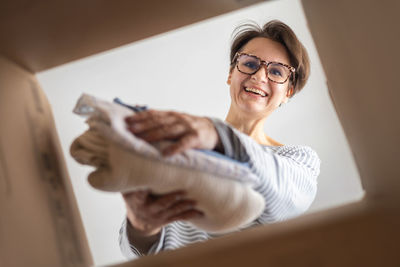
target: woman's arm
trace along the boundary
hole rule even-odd
[[[316,179],[319,173],[319,159],[316,153],[308,147],[300,146],[266,147],[260,145],[248,136],[240,132],[218,119],[209,119],[186,115],[182,116],[176,113],[154,111],[141,113],[139,117],[127,119],[128,126],[133,133],[148,141],[180,138],[185,141],[176,143],[172,150],[175,154],[183,149],[194,148],[212,149],[217,150],[234,159],[244,162],[248,162],[251,169],[259,178],[259,183],[255,189],[263,195],[266,201],[266,206],[263,214],[257,219],[257,223],[269,223],[283,220],[297,215],[305,211],[311,205],[316,193]],[[207,239],[209,234],[192,227],[183,227],[184,222],[174,222],[163,227],[160,239],[151,246],[149,253],[156,253],[161,250],[170,249],[182,246],[189,242],[194,242]]]
[[[264,212],[258,220],[261,223],[266,223],[279,221],[293,217],[302,213],[308,209],[315,197],[317,188],[317,176],[319,175],[320,161],[315,151],[308,147],[304,146],[294,146],[268,147],[260,145],[251,138],[218,119],[211,119],[218,133],[223,148],[224,154],[232,158],[240,161],[249,163],[250,168],[259,178],[259,184],[255,189],[263,195],[266,201],[266,206]]]
[[[148,190],[141,190],[128,193],[122,195],[126,205],[127,213],[127,218],[120,231],[120,247],[125,256],[129,258],[152,253],[154,249],[159,249],[157,243],[162,245],[163,235],[163,226],[175,221],[202,217],[204,215],[201,212],[195,209],[196,202],[185,198],[185,192],[179,191],[161,195],[154,195]]]

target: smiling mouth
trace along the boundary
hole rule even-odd
[[[266,97],[267,95],[266,93],[258,89],[250,87],[246,87],[243,89],[247,92],[253,93],[254,94],[259,95],[263,97]]]

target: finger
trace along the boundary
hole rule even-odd
[[[165,210],[178,203],[182,200],[185,194],[181,192],[177,192],[179,193],[174,193],[159,197],[158,199],[152,200],[147,202],[145,206],[146,206],[147,210],[152,214],[156,214],[163,210]]]
[[[196,202],[192,200],[184,200],[177,202],[170,206],[169,208],[161,210],[156,214],[154,214],[154,215],[163,220],[167,220],[172,217],[176,216],[184,212],[195,209]]]
[[[125,199],[129,199],[137,197],[139,195],[144,195],[147,193],[143,190],[139,190],[141,191],[131,191],[126,193],[122,193],[123,198]]]
[[[168,218],[167,219],[166,223],[170,223],[174,221],[185,220],[204,218],[204,213],[200,211],[194,209],[190,209],[179,214],[172,216]]]
[[[165,156],[171,156],[182,152],[185,150],[193,148],[197,148],[198,142],[198,138],[193,134],[187,134],[177,141],[177,142],[170,145],[165,148],[161,153]]]
[[[160,130],[173,124],[178,120],[178,118],[172,115],[164,114],[157,114],[159,115],[149,116],[145,118],[147,119],[127,123],[127,129],[134,134],[138,134],[156,129],[160,129]]]
[[[128,130],[135,134],[166,126],[176,123],[177,119],[177,118],[170,116],[166,116],[162,118],[156,118],[152,117],[145,120],[136,122],[132,122],[128,124],[127,125]]]
[[[177,139],[182,136],[187,132],[187,130],[184,125],[176,123],[175,124],[169,125],[164,125],[158,128],[149,130],[145,132],[137,133],[136,132],[136,136],[148,142],[154,142],[164,140],[173,140]]]
[[[131,203],[129,202],[134,202],[138,204],[143,204],[145,203],[147,198],[150,193],[150,191],[148,190],[138,190],[140,191],[135,191],[127,193],[123,193],[122,195],[125,201]]]
[[[151,110],[148,110],[136,113],[134,115],[126,117],[125,120],[128,124],[142,121],[148,120],[152,118],[161,118],[165,116],[170,112],[166,111],[161,111],[155,110],[149,109]]]
[[[177,190],[175,191],[174,191],[167,193],[160,194],[150,193],[149,198],[150,196],[150,201],[155,201],[161,198],[169,196],[175,196],[179,199],[183,199],[185,197],[186,193],[184,190]],[[182,197],[179,197],[180,196]]]
[[[149,116],[153,116],[151,115],[155,113],[158,111],[152,110],[150,109],[145,111],[139,112],[127,117],[125,117],[125,120],[127,123],[131,123],[143,120],[146,120]]]

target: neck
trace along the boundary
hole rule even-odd
[[[271,145],[269,139],[264,132],[264,126],[267,116],[263,116],[255,117],[254,115],[246,114],[238,112],[231,106],[229,110],[228,114],[225,120],[235,128],[240,131],[248,135],[260,144]]]

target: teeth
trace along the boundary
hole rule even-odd
[[[256,93],[264,97],[267,95],[262,91],[258,89],[254,88],[247,87],[246,86],[245,91]]]

